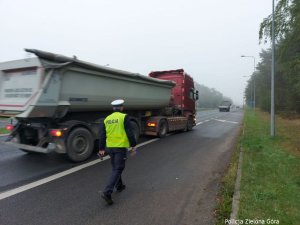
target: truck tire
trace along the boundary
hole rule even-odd
[[[66,141],[67,147],[67,155],[70,160],[74,162],[79,162],[83,161],[87,159],[91,156],[94,147],[94,143],[92,135],[88,129],[80,127],[73,130],[71,132],[68,136]]]
[[[191,117],[189,117],[187,123],[187,131],[191,131],[193,128],[193,118]]]
[[[133,121],[130,121],[131,126],[135,139],[137,143],[138,140],[140,135],[140,131],[139,127],[137,123]]]
[[[166,120],[161,120],[159,124],[158,137],[162,138],[165,137],[168,131],[167,123]]]

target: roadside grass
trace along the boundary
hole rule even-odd
[[[216,212],[215,210],[216,218],[216,225],[223,225],[225,220],[230,218],[231,211],[232,207],[232,198],[234,193],[235,183],[237,172],[238,166],[239,152],[240,146],[241,145],[237,144],[234,149],[234,151],[231,157],[231,162],[226,172],[221,181],[221,183],[220,188],[218,192],[217,203]]]
[[[0,128],[0,135],[3,134],[8,134],[10,132],[4,128]]]
[[[226,173],[221,182],[221,186],[218,195],[218,200],[216,212],[216,225],[220,225],[225,224],[225,219],[230,219],[231,206],[237,170],[239,148],[243,148],[243,154],[242,177],[240,190],[241,194],[238,216],[238,219],[244,223],[248,222],[250,225],[252,220],[253,224],[262,224],[263,219],[266,225],[269,219],[278,220],[280,225],[300,225],[300,119],[284,119],[276,116],[276,137],[270,137],[270,115],[259,111],[245,110],[243,133],[241,136],[239,144],[235,147],[230,165]],[[274,220],[271,224],[277,224]]]
[[[300,225],[300,219],[300,145],[299,141],[300,133],[300,120],[288,120],[280,118],[276,118],[276,137],[270,137],[270,119],[269,114],[258,111],[254,112],[247,109],[244,120],[245,124],[244,128],[245,132],[241,139],[240,143],[244,152],[243,157],[241,188],[241,195],[238,215],[239,219],[244,221],[248,219],[253,220],[264,220],[271,219],[279,221],[281,225]]]
[[[13,120],[7,117],[4,117],[0,116],[0,121],[6,123],[12,123],[13,121]],[[8,134],[11,132],[5,129],[7,128],[4,127],[0,127],[0,135],[4,134]]]
[[[283,140],[281,144],[282,148],[283,148],[289,153],[299,158],[300,156],[300,118],[298,119],[286,119],[278,118],[276,122],[277,122],[278,126],[275,128],[277,128],[277,132],[281,137],[282,135]]]

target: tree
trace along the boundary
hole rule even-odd
[[[276,68],[277,72],[275,75],[276,82],[275,101],[276,109],[280,111],[290,110],[300,112],[300,0],[279,0],[275,9],[275,20],[276,54]],[[259,37],[261,42],[263,40],[266,42],[271,39],[271,31],[272,15],[270,15],[264,19],[260,26]]]
[[[277,41],[284,39],[287,34],[292,31],[297,17],[297,15],[295,15],[295,10],[297,3],[298,5],[297,1],[293,0],[279,0],[278,3],[275,8],[275,24],[276,22],[275,31],[275,36]],[[265,43],[272,38],[272,14],[263,20],[263,21],[260,25],[259,36],[260,42],[263,38]]]
[[[195,87],[199,92],[199,99],[196,104],[198,108],[217,108],[222,101],[224,100],[228,100],[232,102],[233,101],[229,98],[228,97],[224,97],[223,94],[213,88],[209,88],[203,85],[199,84],[195,82]]]
[[[246,102],[248,106],[252,106],[253,104],[253,94],[254,88],[253,90],[254,81],[255,79],[255,87],[256,107],[258,107],[265,111],[269,111],[270,105],[270,90],[271,84],[270,84],[271,62],[271,51],[269,50],[263,50],[260,54],[260,58],[261,58],[260,62],[257,64],[256,68],[256,72],[251,75],[251,77],[248,82],[245,92]]]

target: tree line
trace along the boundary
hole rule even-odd
[[[275,70],[275,108],[276,112],[293,112],[300,114],[300,0],[278,0],[275,9]],[[249,80],[245,91],[246,103],[251,106],[253,104],[254,94],[254,83],[255,85],[255,99],[256,107],[258,107],[265,111],[270,111],[271,93],[271,66],[272,60],[271,49],[262,50],[260,54],[261,61],[257,64],[256,69]],[[264,19],[260,25],[259,37],[260,41],[264,41],[266,43],[272,41],[272,15],[270,15]]]
[[[223,102],[221,101],[227,100],[231,102],[233,101],[230,98],[223,96],[223,94],[213,88],[209,88],[196,82],[195,83],[195,89],[199,91],[199,98],[197,102],[196,100],[196,107],[199,108],[216,108]]]

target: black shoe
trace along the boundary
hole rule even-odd
[[[122,185],[116,188],[117,192],[121,192],[126,189],[126,185]]]
[[[107,195],[103,193],[101,196],[106,202],[108,205],[112,205],[114,203],[111,197],[111,195]]]

